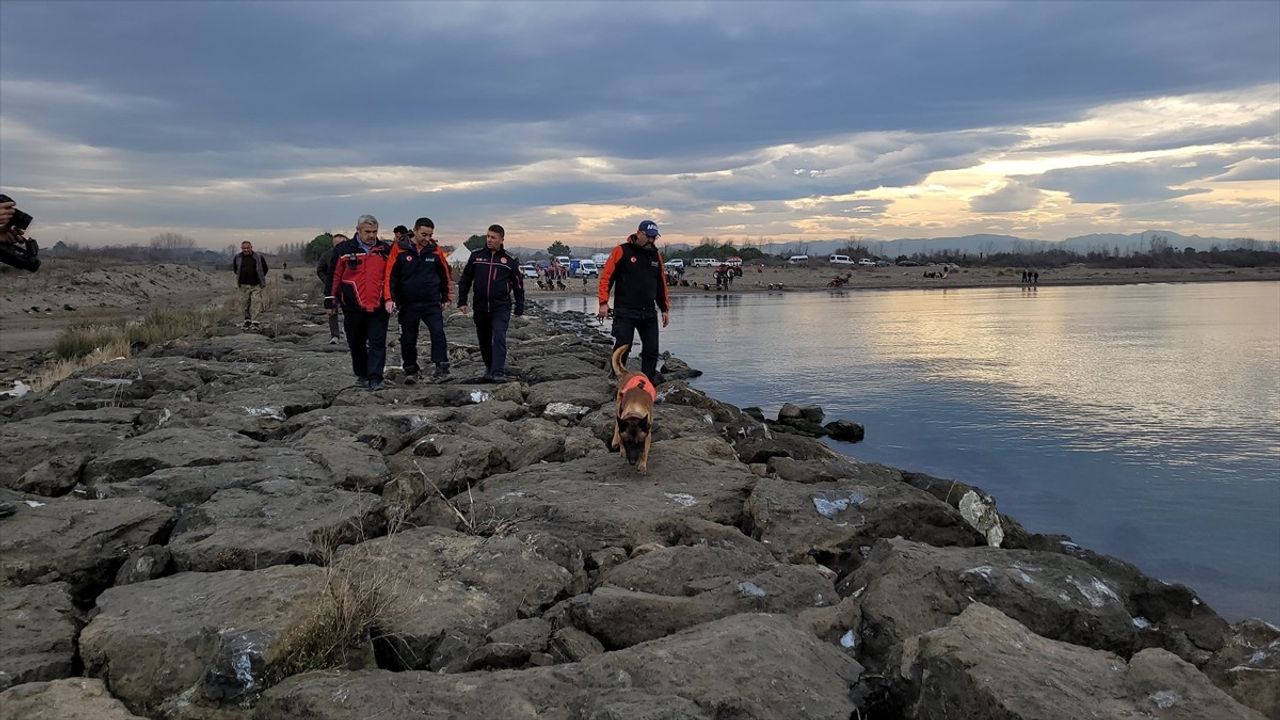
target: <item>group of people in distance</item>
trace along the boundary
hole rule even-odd
[[[443,310],[453,302],[451,270],[446,256],[434,239],[435,227],[430,217],[417,218],[412,230],[397,226],[395,242],[380,240],[378,219],[369,214],[359,216],[353,237],[333,234],[333,247],[320,258],[316,270],[322,283],[332,345],[339,341],[339,309],[357,383],[370,391],[383,389],[388,324],[392,314],[398,314],[405,384],[417,383],[422,369],[418,360],[419,322],[426,325],[430,338],[434,379],[445,379],[450,372]],[[608,315],[610,291],[616,295],[613,308],[615,348],[632,344],[638,331],[642,344],[642,371],[657,384],[659,312],[662,327],[669,325],[669,305],[662,260],[654,244],[659,235],[657,224],[647,219],[628,240],[614,249],[602,271],[599,282],[599,319]],[[501,225],[489,225],[483,246],[470,253],[457,284],[457,311],[473,316],[487,383],[507,381],[507,330],[512,316],[524,315],[525,293],[519,260],[504,249],[505,231]],[[264,259],[247,241],[233,263],[244,304],[245,328],[254,326],[261,307],[260,295],[268,270]]]

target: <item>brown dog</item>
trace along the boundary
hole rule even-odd
[[[653,408],[656,401],[656,390],[649,378],[642,373],[626,371],[621,358],[630,350],[628,345],[617,348],[613,353],[611,362],[614,373],[618,379],[617,410],[612,445],[631,464],[636,465],[641,473],[647,473],[647,461],[651,443],[652,433]]]

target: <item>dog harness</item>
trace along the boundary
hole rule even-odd
[[[619,388],[618,395],[619,401],[626,392],[638,388],[643,390],[656,402],[657,396],[656,389],[646,376],[642,374],[635,374]]]

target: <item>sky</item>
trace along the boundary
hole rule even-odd
[[[500,222],[513,246],[608,247],[652,217],[670,244],[703,238],[755,242],[914,238],[996,232],[1052,241],[1086,233],[1167,230],[1192,235],[1280,240],[1280,2],[1052,2],[734,3],[730,2],[572,3],[42,2],[0,0],[0,188],[36,217],[38,238],[94,245],[142,242],[161,232],[180,232],[218,249],[248,238],[264,248],[350,228],[363,212],[378,216],[385,231],[428,215],[447,244]]]

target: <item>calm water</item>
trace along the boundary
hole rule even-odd
[[[663,346],[707,374],[695,384],[725,401],[775,411],[784,402],[818,403],[833,417],[865,423],[866,439],[857,445],[832,444],[855,457],[977,484],[998,498],[1000,507],[1034,531],[1066,533],[1088,547],[1124,558],[1159,578],[1190,584],[1229,620],[1252,615],[1280,623],[1280,283],[1211,284],[1017,288],[674,297],[673,325],[662,333]],[[557,309],[582,310],[587,301],[575,299],[558,302]]]

